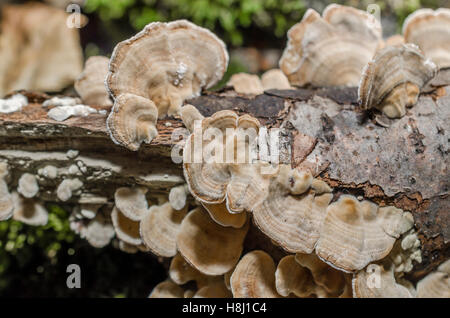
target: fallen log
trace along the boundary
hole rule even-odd
[[[247,113],[257,118],[268,128],[282,128],[284,160],[301,169],[310,169],[316,177],[327,182],[334,190],[334,200],[344,193],[369,199],[381,206],[390,205],[412,213],[422,246],[422,263],[416,265],[409,275],[410,279],[416,281],[435,268],[450,256],[449,179],[449,143],[450,97],[446,92],[448,86],[420,96],[418,103],[402,118],[394,120],[380,119],[378,114],[365,112],[358,108],[356,88],[270,90],[259,96],[239,95],[230,90],[202,95],[186,102],[197,107],[204,116],[209,116],[219,110],[230,109],[242,114]],[[178,117],[158,121],[157,127],[159,134],[151,143],[134,152],[114,144],[106,133],[106,114],[92,114],[86,117],[73,117],[61,122],[51,120],[42,104],[48,97],[44,93],[20,92],[28,97],[30,104],[19,112],[0,115],[0,161],[6,161],[9,168],[8,184],[10,191],[16,188],[20,177],[25,172],[37,175],[40,187],[40,199],[50,202],[58,202],[55,189],[62,180],[69,177],[77,177],[84,185],[81,191],[69,199],[65,204],[77,204],[81,203],[102,204],[114,202],[114,191],[121,186],[143,185],[149,189],[150,196],[158,197],[167,195],[171,188],[184,182],[181,164],[172,162],[171,152],[179,142],[179,136],[174,138],[173,133],[184,126]],[[268,244],[268,240],[255,229],[249,234],[259,238],[256,242],[247,238],[246,248],[279,249]],[[40,175],[39,170],[49,165],[58,167],[58,175],[52,179]]]

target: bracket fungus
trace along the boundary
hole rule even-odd
[[[432,272],[418,282],[417,287],[417,296],[421,298],[450,298],[450,260],[447,260],[439,266],[436,271]]]
[[[191,133],[194,131],[194,127],[195,121],[202,121],[205,117],[199,112],[197,108],[191,105],[187,104],[181,108],[180,115],[181,118],[185,126]]]
[[[275,273],[276,283],[276,289],[279,294],[284,297],[288,297],[291,293],[298,297],[308,297],[313,294],[314,294],[316,285],[315,285],[310,271],[296,262],[294,255],[288,255],[281,259],[278,265]]]
[[[26,198],[32,198],[36,196],[36,195],[39,191],[39,186],[36,178],[35,175],[28,173],[24,173],[20,178],[18,182],[18,186],[17,191]]]
[[[9,192],[8,185],[6,181],[6,177],[8,176],[8,166],[5,162],[0,162],[0,221],[6,220],[12,217],[14,210],[14,203],[12,195]]]
[[[149,298],[184,298],[184,295],[185,291],[179,286],[169,279],[168,279],[164,281],[155,286],[155,288],[154,288],[149,296]]]
[[[319,288],[316,288],[318,296],[336,297],[341,296],[346,293],[347,284],[350,280],[351,276],[330,266],[321,260],[314,254],[307,254],[297,253],[295,256],[295,261],[302,266],[308,269],[311,273],[314,283]]]
[[[403,211],[398,209],[379,209],[377,205],[368,201],[359,201],[354,197],[350,195],[342,195],[339,200],[329,205],[326,211],[326,215],[320,233],[320,237],[315,247],[316,253],[320,258],[332,266],[343,271],[348,272],[358,271],[362,269],[372,262],[383,258],[388,255],[398,237],[412,226],[411,219],[408,213],[403,213]],[[391,224],[402,224],[395,228]]]
[[[102,56],[92,56],[86,61],[84,70],[80,75],[75,82],[75,89],[85,104],[91,105],[112,106],[112,102],[109,96],[109,94],[105,86],[105,81],[109,68],[109,58]]]
[[[111,213],[111,217],[112,221],[117,237],[121,240],[131,245],[137,246],[143,243],[140,234],[140,223],[132,220],[128,218],[116,207],[114,207]]]
[[[80,189],[83,185],[83,183],[77,178],[73,179],[64,179],[59,185],[56,192],[58,199],[64,202],[69,200],[72,196],[74,191],[76,191]]]
[[[226,227],[229,226],[236,228],[240,228],[246,223],[247,217],[247,213],[243,212],[244,213],[230,213],[227,207],[225,202],[217,204],[212,204],[202,203],[202,205],[208,212],[211,218],[218,224]]]
[[[134,151],[138,150],[142,142],[149,143],[156,137],[158,133],[156,127],[156,123],[158,115],[158,111],[153,101],[133,94],[125,93],[116,97],[113,107],[107,119],[107,128],[111,138],[114,143],[125,146],[127,148]]]
[[[114,99],[114,108],[110,116],[119,117],[128,117],[126,121],[122,119],[108,119],[110,133],[117,141],[127,147],[131,142],[130,149],[135,150],[139,147],[140,141],[150,142],[157,134],[155,126],[157,118],[178,114],[184,100],[193,97],[198,96],[203,88],[210,88],[220,80],[225,72],[228,64],[228,54],[224,43],[208,30],[200,27],[186,20],[179,20],[168,23],[155,22],[148,25],[139,33],[130,39],[117,44],[110,61],[109,70],[106,80],[106,85]],[[119,99],[122,94],[129,94],[141,97],[137,103],[127,100]],[[128,133],[124,140],[115,136],[123,134],[124,129],[130,131],[134,125],[141,126],[134,132]],[[140,111],[134,116],[137,107]],[[127,103],[136,104],[132,107]],[[146,103],[141,99],[147,99]]]
[[[223,275],[232,269],[238,261],[243,249],[243,243],[249,227],[249,223],[238,229],[230,227],[223,227],[214,222],[203,208],[199,207],[190,212],[183,220],[176,239],[178,250],[188,263],[201,272],[207,275]]]
[[[364,66],[370,61],[382,42],[381,25],[373,16],[366,12],[353,8],[330,3],[323,12],[322,17],[313,9],[308,9],[300,22],[293,26],[288,32],[288,39],[287,46],[279,62],[280,67],[288,78],[291,84],[302,86],[309,84],[316,86],[357,86]]]
[[[436,10],[426,9],[419,9],[407,17],[403,25],[403,34],[406,42],[418,45],[425,55],[433,61],[441,69],[450,67],[450,9],[446,8],[441,8]]]
[[[181,223],[187,212],[187,209],[180,211],[173,209],[170,203],[167,202],[160,206],[156,205],[151,206],[140,222],[140,235],[144,244],[156,255],[164,257],[171,257],[175,256],[177,252],[176,239],[181,227]]]
[[[193,267],[184,259],[182,255],[178,253],[172,259],[170,264],[169,273],[170,278],[178,285],[182,285],[187,283],[191,281],[195,281],[198,289],[202,288],[212,282],[219,281],[217,280],[225,281],[219,276],[212,276],[206,275],[202,273]]]
[[[257,95],[263,94],[264,92],[263,84],[257,75],[250,74],[244,73],[237,73],[233,74],[227,84],[227,86],[231,86],[236,92],[240,94]]]
[[[169,201],[173,209],[178,210],[182,210],[186,205],[187,196],[189,192],[188,189],[187,184],[182,184],[184,185],[177,186],[172,188],[169,193]]]
[[[44,206],[43,207],[42,202],[35,199],[28,199],[23,197],[19,194],[17,192],[13,192],[12,195],[14,206],[13,219],[24,223],[33,226],[42,226],[47,224],[48,220],[48,213]]]
[[[255,250],[244,255],[237,265],[231,277],[231,290],[234,298],[276,298],[281,296],[276,292],[275,279],[275,275],[276,269],[275,264],[271,256],[265,252],[260,250]]]
[[[146,197],[147,189],[143,187],[121,187],[116,190],[114,195],[115,203],[116,207],[128,218],[134,221],[140,221],[148,211],[148,203]]]
[[[319,237],[322,224],[325,217],[326,209],[332,198],[332,193],[327,193],[320,195],[315,195],[314,191],[305,192],[312,183],[312,177],[310,173],[300,172],[295,169],[291,169],[289,165],[281,165],[279,173],[270,184],[268,197],[253,209],[253,216],[255,224],[269,237],[284,249],[289,252],[296,253],[296,252],[311,253]]]
[[[288,79],[284,73],[279,69],[272,69],[267,71],[261,76],[261,80],[262,84],[264,90],[275,89],[283,90],[288,89],[292,89]]]
[[[361,105],[364,109],[375,108],[380,109],[388,118],[399,118],[405,115],[406,111],[406,107],[411,107],[417,103],[418,97],[421,90],[426,84],[436,76],[437,70],[436,65],[424,57],[415,44],[406,44],[397,46],[389,46],[377,52],[373,59],[364,70],[359,87],[358,92]]]
[[[397,281],[394,275],[394,266],[388,262],[380,262],[378,263],[370,264],[364,269],[355,274],[352,282],[353,288],[353,296],[356,298],[410,298],[414,297],[414,291],[410,290],[407,286],[402,285],[401,281]]]
[[[267,191],[269,177],[260,173],[260,163],[253,161],[252,156],[259,130],[259,121],[255,118],[248,115],[238,116],[234,111],[224,110],[215,113],[210,117],[203,119],[200,132],[194,131],[188,138],[185,145],[183,155],[183,172],[191,193],[200,202],[208,204],[218,204],[225,202],[230,213],[241,213],[245,210],[251,211],[251,206],[262,200]],[[204,149],[204,153],[210,151],[215,153],[209,158],[196,159],[198,155],[202,155],[197,149]],[[207,132],[202,135],[201,131]],[[208,137],[209,132],[212,136]]]
[[[97,213],[95,217],[91,220],[89,222],[86,226],[82,228],[80,232],[80,236],[88,241],[90,245],[96,248],[102,248],[108,245],[111,241],[115,234],[114,228],[109,217],[104,216],[102,213]]]

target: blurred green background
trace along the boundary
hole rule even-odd
[[[165,270],[155,257],[142,253],[129,255],[110,246],[102,249],[94,249],[70,230],[68,220],[70,208],[49,205],[49,224],[43,227],[32,227],[12,220],[0,222],[0,296],[17,297],[35,296],[40,297],[146,297],[155,285],[165,279]],[[234,73],[242,71],[255,73],[273,67],[285,45],[287,30],[301,19],[307,8],[313,8],[320,12],[332,1],[286,0],[98,0],[87,0],[82,11],[89,19],[87,26],[81,29],[81,38],[86,57],[99,54],[109,56],[117,43],[133,35],[147,24],[154,21],[167,21],[184,18],[213,31],[226,42],[232,57],[224,82]],[[375,3],[379,6],[384,35],[388,36],[400,32],[403,21],[411,12],[422,7],[450,7],[450,0],[408,0],[364,1],[349,0],[335,2],[352,6],[365,10],[369,4]],[[69,290],[66,286],[66,266],[73,263],[80,264],[82,272],[82,289]],[[254,65],[255,56],[262,60]]]

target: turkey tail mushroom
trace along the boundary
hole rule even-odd
[[[433,61],[441,69],[450,67],[450,9],[446,8],[441,8],[436,10],[426,9],[419,9],[407,17],[403,25],[403,34],[406,42],[418,45],[425,55]]]
[[[390,118],[399,118],[405,115],[406,111],[406,107],[411,107],[416,104],[421,89],[431,80],[436,76],[437,68],[434,63],[426,59],[415,45],[411,44],[406,44],[395,46],[389,46],[377,52],[373,59],[364,70],[359,87],[358,92],[359,98],[361,105],[364,109],[377,108]]]
[[[364,66],[369,62],[382,43],[381,26],[373,16],[363,11],[353,8],[335,4],[331,4],[324,11],[322,17],[313,9],[308,9],[300,22],[293,26],[288,32],[288,40],[287,45],[279,62],[280,67],[293,85],[303,86],[309,84],[316,86],[357,86]]]
[[[92,56],[86,61],[84,70],[80,75],[75,82],[75,89],[85,104],[91,105],[108,106],[112,106],[112,102],[109,96],[109,94],[105,86],[105,80],[108,73],[109,63],[109,58],[102,56]]]

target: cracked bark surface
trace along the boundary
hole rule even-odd
[[[204,116],[209,116],[218,110],[231,109],[241,114],[248,113],[256,117],[267,127],[281,127],[283,135],[284,159],[291,159],[292,165],[302,169],[309,169],[317,176],[334,188],[335,199],[345,193],[362,196],[375,202],[381,206],[390,205],[412,212],[422,245],[423,262],[416,265],[409,275],[410,279],[417,280],[450,256],[449,144],[450,100],[450,87],[421,95],[417,105],[409,109],[405,117],[387,122],[387,128],[377,124],[376,114],[367,114],[357,107],[357,93],[355,88],[334,88],[281,90],[272,90],[252,98],[238,95],[231,90],[206,94],[186,102],[197,107]],[[37,93],[24,92],[32,103],[20,112],[9,114],[0,114],[0,160],[7,161],[10,168],[9,189],[14,189],[21,174],[27,172],[36,174],[38,169],[50,164],[59,168],[57,179],[42,178],[39,182],[41,187],[40,197],[47,201],[57,201],[54,191],[63,178],[78,177],[84,184],[83,192],[68,202],[101,203],[112,202],[115,189],[120,186],[145,185],[154,196],[167,194],[171,187],[183,183],[181,165],[173,162],[170,155],[177,139],[172,140],[172,133],[183,126],[179,119],[173,118],[158,121],[159,136],[135,153],[114,144],[106,132],[106,115],[94,114],[87,117],[74,117],[62,122],[56,122],[47,117],[47,110],[40,105],[48,96]],[[249,234],[261,241],[262,248],[269,245],[256,229]],[[66,153],[70,149],[79,151],[77,158],[69,158]],[[69,169],[73,164],[84,168],[75,175]],[[275,254],[284,254],[275,247]],[[246,242],[256,243],[247,237]]]

